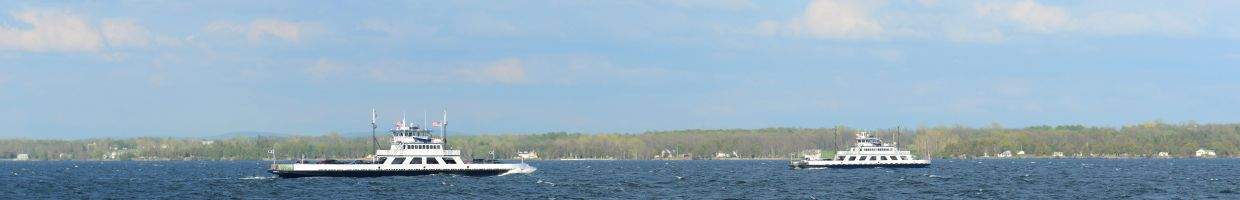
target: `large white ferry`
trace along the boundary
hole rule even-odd
[[[791,161],[790,166],[795,169],[806,168],[866,168],[873,167],[910,168],[925,167],[930,165],[930,160],[919,160],[908,151],[900,151],[896,147],[889,143],[884,143],[881,139],[873,137],[865,132],[856,133],[856,145],[846,151],[838,151],[834,157],[829,159],[823,159],[816,156],[808,156],[800,160]]]
[[[316,176],[349,177],[402,176],[437,174],[455,174],[475,176],[481,176],[500,175],[512,173],[532,173],[537,169],[522,162],[507,164],[491,160],[465,160],[461,158],[459,150],[452,150],[446,147],[446,111],[443,121],[434,122],[434,127],[441,127],[445,136],[440,138],[432,138],[432,131],[407,122],[403,119],[395,123],[395,127],[390,131],[392,136],[389,149],[385,150],[376,149],[375,155],[370,160],[339,161],[330,159],[312,162],[302,160],[292,164],[272,164],[269,172],[281,177],[299,177]],[[376,116],[372,110],[372,133],[376,127],[375,122]]]

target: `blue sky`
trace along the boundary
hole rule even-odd
[[[865,128],[951,125],[986,126],[996,122],[1008,127],[1048,124],[1122,125],[1150,121],[1240,122],[1240,12],[1240,3],[1229,1],[843,1],[664,0],[660,1],[259,1],[0,2],[0,137],[63,138],[155,136],[210,136],[236,131],[261,131],[300,134],[367,131],[369,109],[379,109],[381,121],[390,122],[405,112],[413,119],[448,108],[454,130],[473,133],[618,132],[704,128],[821,127],[839,124]]]

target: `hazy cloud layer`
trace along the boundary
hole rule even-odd
[[[63,52],[86,51],[96,51],[103,47],[103,39],[98,31],[87,19],[65,10],[26,10],[11,12],[11,17],[29,26],[29,28],[10,26],[0,27],[0,48],[39,52]]]
[[[870,16],[870,9],[867,5],[863,5],[864,1],[836,0],[813,0],[806,8],[803,16],[785,21],[766,21],[759,24],[758,28],[761,33],[770,35],[775,34],[841,39],[876,38],[883,32],[883,26]]]
[[[994,1],[956,1],[947,3],[936,1],[916,1],[921,5],[905,5],[896,2],[835,0],[815,0],[808,3],[798,17],[784,20],[766,20],[757,24],[753,31],[761,35],[851,40],[864,39],[917,39],[942,40],[955,42],[996,44],[1004,42],[1013,35],[1030,34],[1063,34],[1097,37],[1143,35],[1173,37],[1180,37],[1202,34],[1202,13],[1193,13],[1187,10],[1163,10],[1135,9],[1130,6],[1099,6],[1073,8],[1047,4],[1032,0]],[[1228,33],[1216,32],[1215,36],[1226,36]]]
[[[259,42],[272,39],[290,42],[301,42],[303,35],[307,30],[308,25],[303,23],[299,23],[276,19],[271,19],[263,18],[241,23],[226,21],[215,21],[205,26],[205,30],[219,33],[243,35],[249,42]]]
[[[511,84],[523,83],[526,82],[526,73],[521,61],[516,59],[505,59],[489,63],[479,67],[471,67],[458,70],[455,72],[467,80],[477,83],[488,83]]]
[[[1188,13],[1176,14],[1164,11],[1143,11],[1105,10],[1071,12],[1064,8],[1044,4],[1031,0],[1023,0],[1014,2],[986,2],[977,4],[976,11],[980,17],[1001,19],[1018,24],[1022,28],[1019,30],[1037,33],[1054,33],[1077,32],[1092,35],[1133,35],[1142,34],[1165,35],[1183,35],[1197,33],[1195,25],[1186,17]]]

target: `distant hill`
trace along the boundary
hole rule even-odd
[[[242,136],[251,138],[258,137],[279,137],[302,136],[320,136],[329,134],[329,132],[314,134],[293,134],[272,132],[256,131],[238,131],[236,132],[231,132],[223,134],[205,137],[205,139],[228,139],[240,137]],[[371,132],[367,131],[365,132],[340,132],[340,136],[348,138],[361,137],[371,137]],[[449,137],[458,136],[464,136],[479,135],[474,133],[461,132],[449,131]],[[379,130],[375,135],[382,136],[390,133],[386,130]],[[434,132],[435,136],[437,137],[441,136],[441,132]]]
[[[203,137],[209,139],[228,139],[240,137],[248,137],[252,138],[257,137],[282,137],[295,136],[290,134],[271,132],[253,131],[239,131],[235,132],[231,132],[223,134],[213,136]]]
[[[338,133],[343,137],[371,137],[371,132],[367,131],[365,132],[350,132]],[[477,135],[479,134],[473,133],[462,132],[448,131],[449,137],[458,136],[468,136]],[[378,136],[382,136],[390,133],[386,130],[378,130],[375,134]],[[438,131],[434,132],[435,137],[440,137],[442,133]],[[319,135],[325,135],[325,133]]]

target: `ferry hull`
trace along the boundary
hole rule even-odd
[[[291,178],[316,176],[323,177],[368,177],[391,176],[413,176],[437,174],[449,174],[471,176],[488,176],[503,175],[509,173],[531,173],[537,170],[533,167],[523,163],[519,164],[463,164],[429,165],[403,164],[394,165],[388,164],[273,164],[268,172],[281,177]]]
[[[929,166],[929,163],[914,163],[912,164],[847,164],[825,165],[814,165],[806,164],[792,165],[791,167],[798,169],[805,168],[835,168],[842,169],[865,168],[924,168]]]
[[[393,170],[371,171],[291,171],[269,170],[269,172],[283,178],[316,177],[370,177],[393,176],[414,176],[438,174],[449,174],[471,176],[492,176],[501,175],[510,171],[506,169],[482,169],[460,170],[438,169],[434,170]]]

